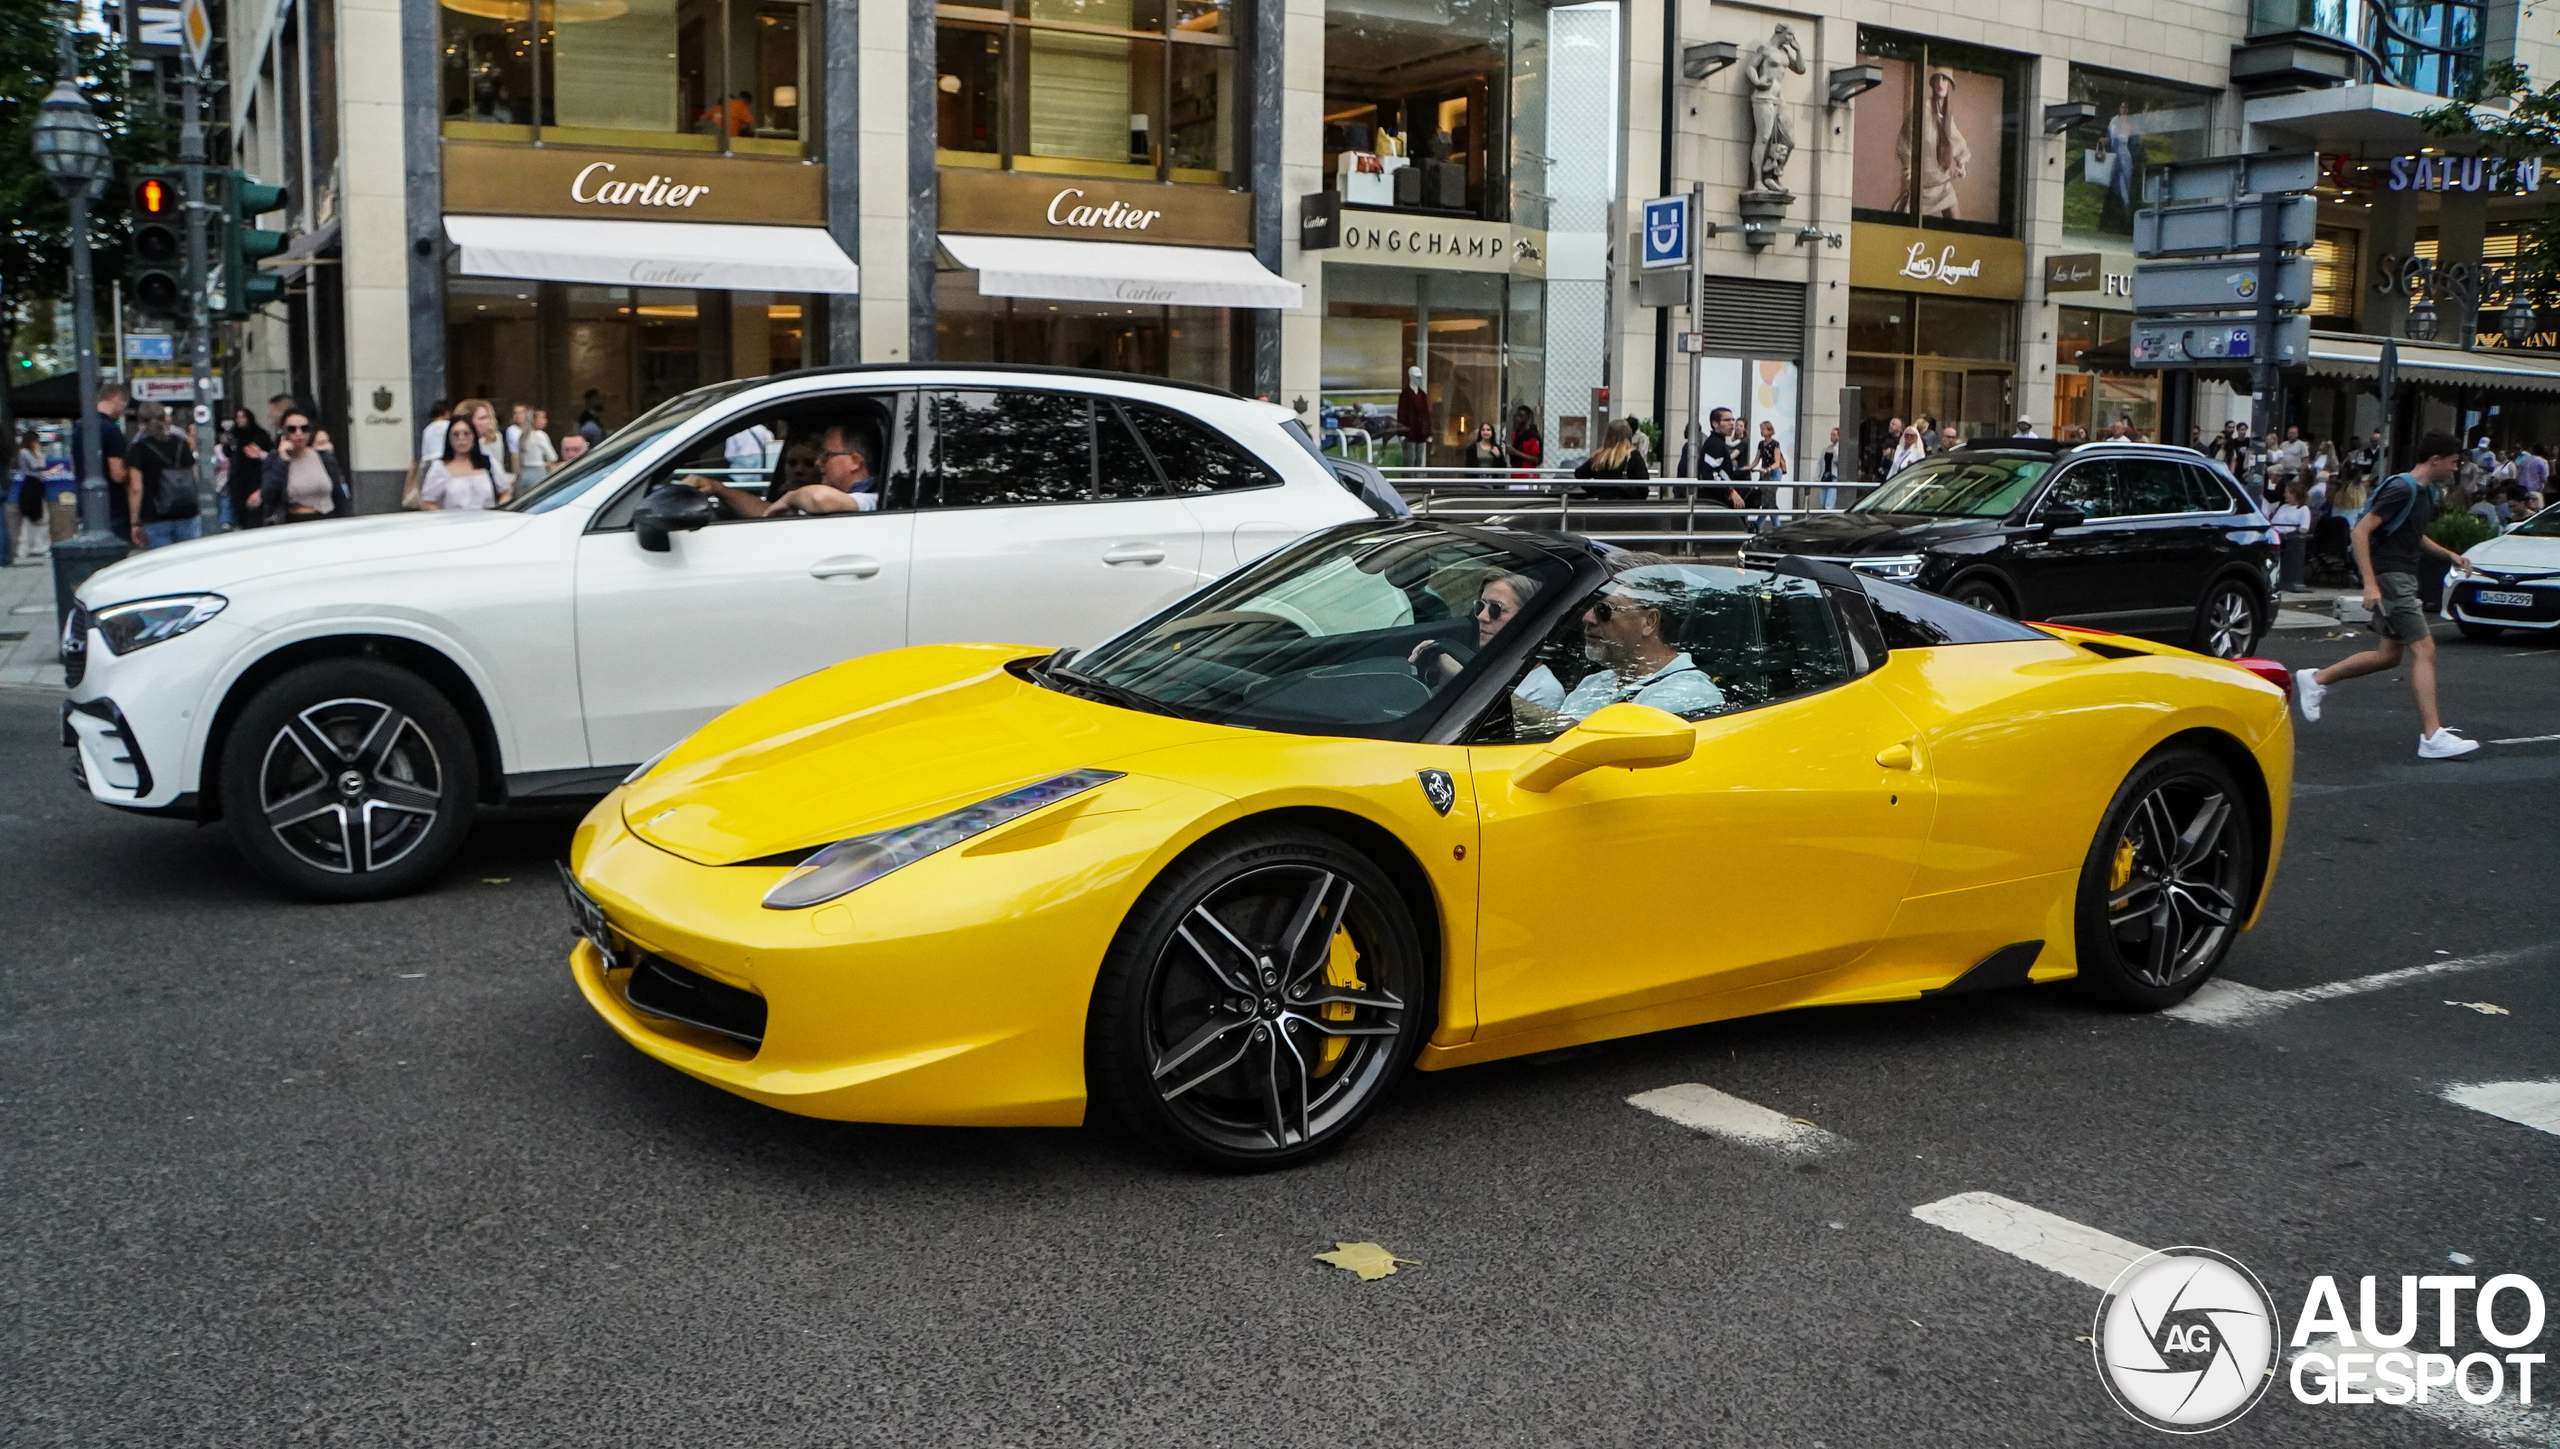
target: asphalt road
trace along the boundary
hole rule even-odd
[[[2162,1443],[2101,1391],[2087,1345],[2097,1291],[1913,1217],[1952,1193],[1990,1191],[2142,1245],[2205,1244],[2264,1278],[2289,1326],[2312,1276],[2420,1273],[2527,1273],[2560,1299],[2560,1138],[2444,1100],[2447,1084],[2560,1077],[2560,740],[2489,746],[2469,763],[2419,764],[2403,686],[2382,676],[2333,692],[2327,721],[2306,728],[2293,840],[2263,926],[2236,947],[2224,976],[2273,993],[2502,952],[2496,963],[2219,1024],[2103,1013],[2058,988],[1741,1021],[1416,1079],[1346,1151],[1302,1171],[1232,1180],[1172,1169],[1106,1131],[954,1131],[817,1124],[751,1106],[641,1059],[589,1015],[564,974],[565,918],[550,872],[570,817],[488,822],[436,892],[349,908],[284,904],[248,875],[218,831],[113,815],[69,785],[50,695],[0,689],[0,1422],[11,1445],[559,1444],[2021,1445]],[[2219,1443],[2404,1446],[2560,1442],[2548,1410],[2469,1430],[2388,1405],[2303,1407],[2279,1387]],[[2445,646],[2447,717],[2482,739],[2560,734],[2560,644]],[[1689,1081],[1822,1125],[1848,1145],[1794,1162],[1637,1111],[1629,1095]],[[1341,1240],[1376,1240],[1414,1265],[1367,1283],[1311,1258]],[[2295,637],[2272,648],[2295,663],[2327,662],[2356,639]]]

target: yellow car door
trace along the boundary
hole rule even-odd
[[[1688,618],[1670,625],[1670,641],[1714,682],[1721,702],[1682,713],[1695,735],[1685,759],[1635,768],[1598,766],[1546,785],[1538,763],[1605,725],[1596,717],[1561,733],[1525,727],[1523,743],[1474,747],[1471,763],[1482,818],[1476,1041],[1546,1028],[1568,1039],[1601,1038],[1725,1014],[1699,1008],[1699,998],[1818,976],[1850,964],[1889,929],[1930,832],[1934,794],[1913,723],[1864,672],[1885,662],[1882,650],[1844,640],[1821,587],[1805,579],[1691,565],[1636,570],[1601,586],[1602,597],[1636,576],[1671,568],[1690,583]],[[1544,655],[1564,660],[1600,609],[1566,618]]]

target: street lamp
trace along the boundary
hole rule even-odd
[[[2521,292],[2511,299],[2502,316],[2501,331],[2509,346],[2519,347],[2536,331],[2536,308]]]
[[[2407,316],[2407,331],[2411,339],[2423,342],[2431,342],[2438,336],[2439,324],[2438,313],[2431,298],[2412,301]]]
[[[52,547],[57,603],[57,628],[69,616],[74,591],[89,575],[125,556],[127,545],[108,531],[107,481],[103,468],[97,401],[99,370],[88,216],[89,201],[101,193],[113,168],[104,133],[79,87],[72,36],[66,28],[58,37],[60,73],[56,85],[42,103],[32,131],[32,149],[38,165],[63,196],[69,209],[78,393],[76,426],[82,467],[79,534]]]

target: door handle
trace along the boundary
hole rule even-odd
[[[882,570],[879,560],[865,556],[854,555],[824,559],[812,564],[808,572],[813,578],[824,580],[847,578],[859,580],[872,578]]]
[[[1123,564],[1154,565],[1164,562],[1167,556],[1166,550],[1160,545],[1149,543],[1126,543],[1110,549],[1102,557],[1105,564],[1115,566]]]
[[[1912,771],[1918,768],[1918,757],[1911,740],[1888,745],[1876,754],[1875,761],[1879,766],[1889,769]]]

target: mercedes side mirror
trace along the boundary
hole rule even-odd
[[[691,488],[675,484],[662,484],[645,496],[633,513],[632,528],[639,545],[644,551],[665,552],[670,550],[672,532],[697,530],[718,518],[718,506],[711,498]]]
[[[2058,530],[2078,527],[2086,521],[2086,515],[2079,508],[2066,504],[2049,504],[2039,510],[2036,519],[2037,526],[2044,532],[2048,533]]]

